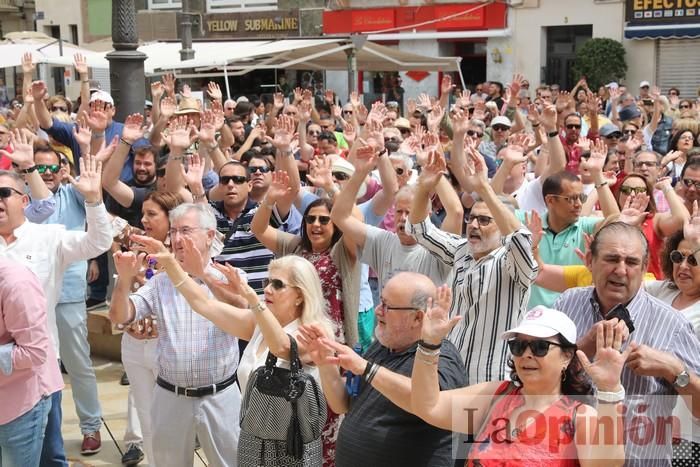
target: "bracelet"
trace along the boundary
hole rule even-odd
[[[184,159],[184,155],[177,155],[175,156],[171,156],[171,159],[175,161],[180,161]]]
[[[531,126],[534,128],[536,128],[540,126],[540,123],[536,123],[538,124],[532,124]]]
[[[418,346],[428,350],[437,350],[441,348],[441,346],[442,342],[441,342],[437,344],[429,344],[424,341],[422,339],[418,341]]]
[[[103,132],[93,132],[92,135],[92,139],[103,138],[104,138],[105,134],[104,130]]]
[[[600,391],[597,392],[596,397],[599,402],[608,403],[615,403],[622,402],[625,398],[625,391],[624,387],[621,387],[620,391],[616,392],[612,392]]]
[[[254,305],[251,309],[253,312],[258,313],[264,311],[265,307],[265,306],[264,302],[260,301]]]
[[[174,288],[176,289],[180,289],[178,288],[183,285],[186,280],[186,277],[181,280],[181,281],[176,284],[174,284]]]
[[[200,194],[192,194],[193,200],[195,202],[206,198],[206,194],[204,193]]]
[[[559,135],[559,132],[557,131],[551,131],[553,132],[548,132],[547,135],[549,138],[554,137]]]
[[[133,143],[130,143],[124,139],[125,138],[120,137],[120,143],[124,144],[130,147],[132,147]]]
[[[18,169],[18,172],[22,174],[28,174],[33,172],[37,170],[37,169],[36,165],[33,165],[33,166],[26,169]]]
[[[432,357],[441,355],[440,354],[440,350],[439,349],[433,350],[427,350],[421,346],[420,345],[417,347],[417,351],[422,354],[426,356]]]
[[[362,377],[365,381],[366,380],[369,373],[373,364],[373,362],[369,361],[368,360],[364,371],[362,375]]]
[[[381,368],[380,365],[372,363],[368,374],[366,378],[365,379],[367,384],[371,384],[372,381],[376,375],[379,369]]]
[[[277,203],[268,204],[266,198],[263,198],[263,199],[260,204],[265,207],[271,210],[275,208],[276,204]]]
[[[594,185],[596,189],[598,189],[604,186],[608,185],[608,181],[604,181],[599,184],[596,184]]]

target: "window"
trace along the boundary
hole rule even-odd
[[[181,0],[148,0],[149,9],[166,9],[181,8],[182,4]]]
[[[277,10],[277,0],[207,0],[207,12],[221,12],[250,11]]]
[[[79,45],[79,40],[78,29],[77,25],[73,24],[72,24],[70,25],[69,26],[71,39],[71,43],[76,44],[74,45]]]

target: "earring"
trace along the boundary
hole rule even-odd
[[[301,303],[301,301],[296,301],[295,304],[297,306],[299,306]]]

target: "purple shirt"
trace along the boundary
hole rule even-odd
[[[4,401],[0,406],[0,425],[7,424],[32,409],[42,397],[48,396],[64,387],[51,337],[48,329],[46,303],[43,291],[36,276],[26,267],[10,259],[0,257],[0,329],[0,401]]]

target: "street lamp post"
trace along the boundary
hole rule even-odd
[[[117,112],[114,118],[118,121],[124,121],[129,114],[136,113],[143,113],[145,101],[145,83],[144,62],[147,57],[144,53],[137,50],[138,44],[138,36],[136,26],[136,13],[134,0],[112,0],[112,37],[114,50],[105,56],[110,63],[110,75],[111,93],[114,99]]]
[[[182,0],[181,29],[181,37],[182,49],[179,51],[181,60],[182,61],[194,59],[195,55],[195,52],[192,48],[192,21],[190,11],[190,4],[189,0]]]

